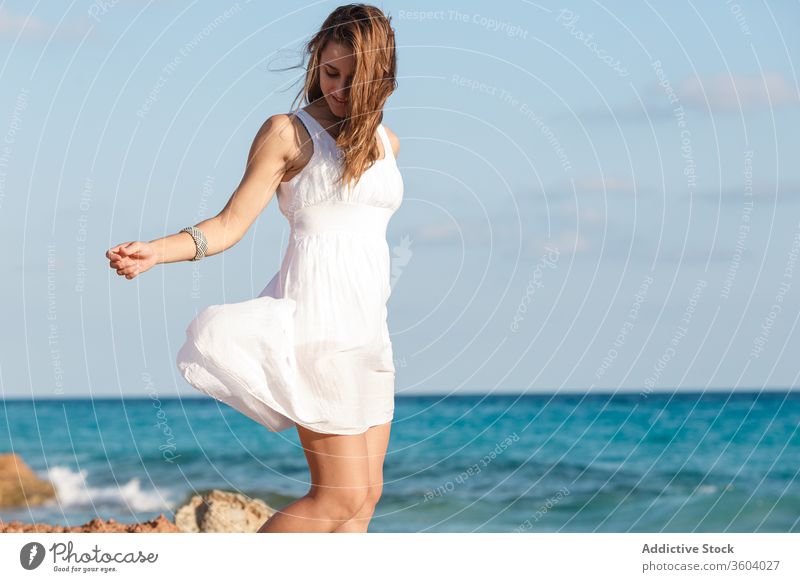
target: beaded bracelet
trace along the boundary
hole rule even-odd
[[[192,261],[196,261],[202,259],[205,255],[208,247],[206,239],[202,232],[194,226],[190,226],[182,229],[180,232],[188,232],[192,237],[195,243],[196,249],[196,254]]]

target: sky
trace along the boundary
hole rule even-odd
[[[794,55],[800,55],[800,6],[795,2],[565,2],[557,4],[511,0],[504,2],[381,2],[396,32],[399,86],[384,108],[384,122],[401,140],[398,162],[404,181],[404,202],[391,219],[387,236],[392,252],[392,293],[388,307],[398,395],[466,393],[787,389],[799,383],[800,251],[800,88]],[[0,295],[0,397],[148,396],[197,396],[174,365],[189,321],[207,305],[243,301],[257,296],[279,268],[290,230],[274,198],[238,245],[204,261],[160,265],[130,281],[110,270],[104,251],[119,243],[163,237],[219,213],[239,183],[252,139],[266,117],[290,110],[304,75],[303,46],[337,3],[196,2],[100,1],[0,2],[0,241],[6,249]]]

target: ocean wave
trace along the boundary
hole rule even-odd
[[[156,489],[148,490],[143,489],[139,478],[133,478],[123,484],[94,487],[87,483],[88,471],[84,470],[77,472],[66,466],[54,466],[48,470],[48,477],[55,487],[57,495],[57,500],[51,500],[48,505],[59,505],[66,508],[109,506],[116,507],[123,507],[132,511],[167,511],[171,509],[173,503],[165,491]]]

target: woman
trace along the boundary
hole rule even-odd
[[[310,56],[303,91],[307,105],[291,114],[275,114],[266,121],[254,139],[243,180],[219,215],[167,237],[148,242],[134,241],[107,250],[111,267],[130,280],[157,264],[196,259],[222,252],[240,240],[277,190],[279,207],[291,226],[291,236],[281,268],[258,297],[243,303],[209,306],[186,328],[187,339],[178,356],[178,367],[192,386],[232,406],[273,431],[296,427],[309,466],[311,485],[308,494],[274,514],[258,532],[365,532],[382,492],[382,469],[393,419],[395,370],[387,325],[386,303],[390,294],[390,258],[385,236],[388,220],[402,202],[403,182],[396,161],[400,141],[381,123],[384,103],[396,87],[395,41],[389,18],[372,5],[352,4],[334,9],[305,49]]]

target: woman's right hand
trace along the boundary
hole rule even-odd
[[[118,275],[124,276],[128,279],[133,279],[138,275],[147,271],[156,263],[155,251],[152,244],[148,242],[138,241],[134,241],[118,245],[109,249],[106,253],[106,257],[110,259],[110,267],[116,270]]]

